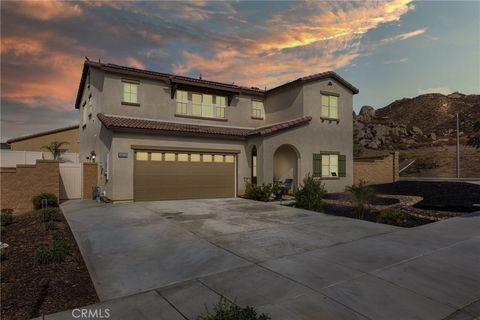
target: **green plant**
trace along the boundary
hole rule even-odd
[[[270,198],[272,194],[272,184],[263,184],[259,186],[251,183],[246,183],[245,193],[245,197],[249,198],[250,199],[262,201],[269,201]]]
[[[407,214],[398,209],[384,209],[379,212],[378,217],[378,222],[393,225],[399,225],[406,220],[407,216]]]
[[[38,248],[37,249],[34,254],[34,260],[35,264],[46,264],[63,262],[69,253],[69,247],[67,242],[63,238],[58,238],[53,240],[52,244],[48,247],[43,246]]]
[[[0,222],[1,226],[5,226],[11,224],[13,221],[13,209],[2,209],[0,215]]]
[[[61,155],[61,154],[65,153],[68,149],[63,149],[62,147],[63,145],[67,145],[70,143],[66,141],[53,141],[46,145],[45,145],[40,148],[51,153],[54,159],[54,160],[58,160]]]
[[[40,193],[40,194],[34,197],[33,197],[32,201],[34,205],[35,208],[38,209],[42,208],[42,200],[46,200],[47,204],[47,206],[52,206],[57,207],[58,205],[58,200],[56,196],[54,194],[50,193]]]
[[[368,201],[375,197],[377,191],[372,187],[367,185],[365,181],[361,181],[357,184],[355,184],[346,187],[346,191],[351,193],[354,196],[356,204],[355,209],[356,214],[356,218],[363,219],[366,211],[367,211],[366,204],[367,206]]]
[[[61,221],[58,210],[57,208],[46,208],[41,211],[42,217],[42,222],[46,222]]]
[[[197,320],[271,320],[271,317],[268,315],[263,313],[259,315],[256,310],[252,307],[248,307],[242,308],[233,304],[229,302],[224,298],[221,298],[219,302],[215,305],[211,313],[207,308],[206,315],[202,315],[198,316]]]
[[[325,195],[326,191],[322,182],[314,178],[311,174],[307,174],[299,188],[294,194],[295,200],[295,206],[301,208],[309,210],[318,211],[322,210],[322,200]]]
[[[45,224],[45,230],[50,231],[58,230],[58,228],[57,224],[53,221],[47,221]]]
[[[0,261],[2,261],[6,259],[6,249],[2,247],[1,249],[0,247]]]

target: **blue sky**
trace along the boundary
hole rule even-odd
[[[406,0],[395,0],[387,2],[310,1],[306,2],[269,1],[265,2],[111,2],[2,2],[1,13],[2,40],[1,63],[2,92],[1,129],[2,141],[17,136],[74,124],[79,120],[73,105],[84,57],[136,67],[197,77],[200,73],[207,79],[268,88],[302,76],[333,69],[361,90],[354,100],[354,108],[357,112],[362,105],[371,105],[376,108],[382,107],[397,99],[430,92],[448,93],[455,91],[479,94],[480,87],[480,1],[465,2],[457,1],[413,2]]]

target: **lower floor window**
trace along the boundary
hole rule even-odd
[[[317,154],[313,154],[313,177],[346,177],[346,156],[336,153],[319,153]]]
[[[336,154],[329,154],[331,155],[326,154],[322,154],[322,169],[321,176],[324,177],[337,177],[338,175],[338,155]]]

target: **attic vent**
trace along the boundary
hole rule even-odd
[[[328,83],[328,86],[333,86],[333,84],[330,80]]]

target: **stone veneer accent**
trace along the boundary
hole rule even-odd
[[[1,192],[0,204],[1,208],[13,208],[15,213],[24,213],[33,210],[32,198],[41,193],[51,193],[55,195],[59,198],[60,188],[60,181],[59,162],[52,160],[37,160],[35,165],[17,165],[16,168],[0,168]]]
[[[98,185],[97,181],[97,177],[98,171],[97,163],[83,163],[83,199],[92,199],[92,188],[97,185]]]
[[[362,180],[370,184],[392,183],[393,182],[399,181],[399,152],[393,152],[383,157],[376,157],[354,158],[353,165],[353,180],[356,185]]]

